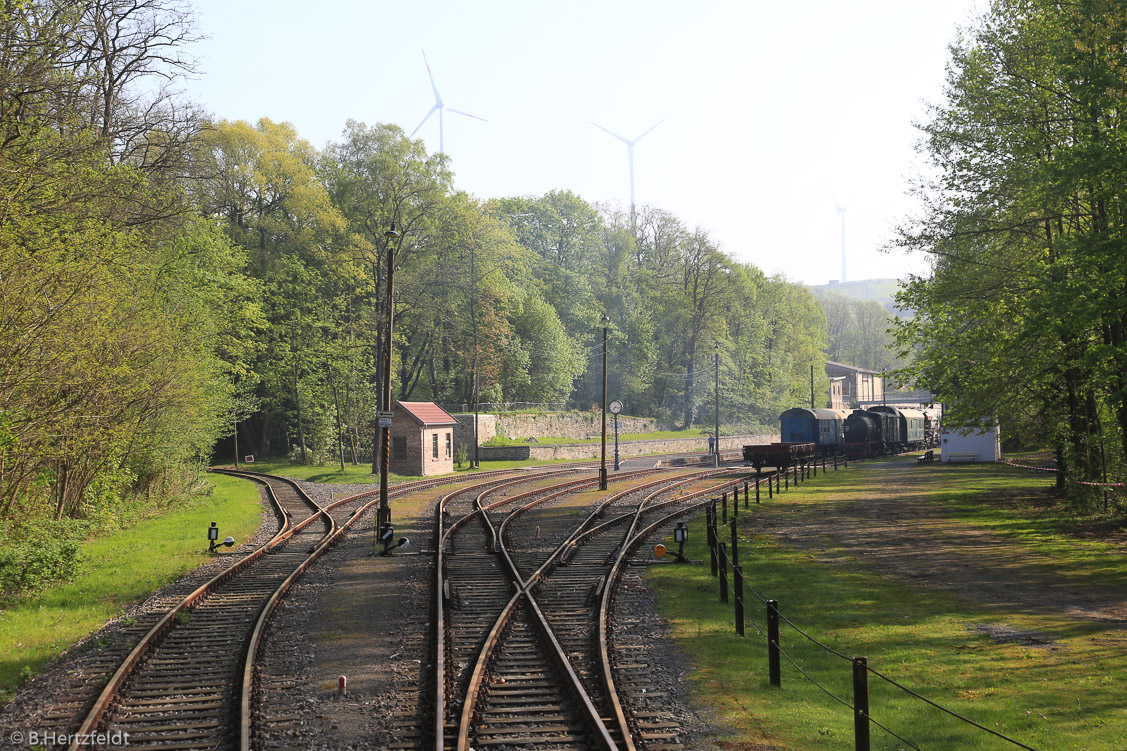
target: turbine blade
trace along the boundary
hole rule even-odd
[[[465,116],[483,121],[487,121],[486,119],[466,112],[447,107],[444,107],[445,111],[451,112]]]
[[[827,189],[831,196],[833,202],[838,213],[843,213],[847,210],[837,202],[836,197],[833,192],[828,183],[826,185]]]
[[[652,126],[640,135],[636,137],[633,141],[635,144],[657,127],[664,122],[665,117],[662,120]]]
[[[413,137],[425,123],[434,112],[441,109],[437,104],[431,108],[419,124],[411,133],[409,137]]]
[[[436,106],[442,106],[442,100],[437,89],[431,70],[429,66],[429,62],[426,57],[425,50],[423,51],[424,61],[428,73],[428,77],[430,81],[435,98]]]
[[[602,126],[592,121],[591,120],[591,124],[616,138],[629,146],[632,145],[631,141],[622,136],[617,134]]]

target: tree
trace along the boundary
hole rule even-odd
[[[193,195],[203,215],[222,220],[232,241],[248,249],[250,274],[258,281],[267,322],[256,362],[252,365],[261,411],[245,423],[253,427],[256,453],[269,457],[274,441],[283,436],[287,447],[294,444],[304,461],[307,457],[306,429],[310,416],[320,417],[323,409],[308,402],[314,392],[321,393],[325,350],[320,344],[323,332],[330,328],[323,296],[336,277],[347,272],[348,243],[338,240],[345,232],[345,222],[316,173],[318,154],[288,123],[278,124],[264,118],[254,126],[241,122],[218,122],[198,140],[207,179],[193,183]]]
[[[168,87],[155,93],[150,81],[158,77],[172,87],[191,64],[179,51],[190,34],[190,18],[181,6],[168,1],[43,2],[6,3],[0,13],[0,213],[0,425],[0,507],[6,517],[29,523],[53,516],[116,520],[115,506],[124,494],[174,486],[178,475],[194,475],[194,465],[226,427],[232,376],[246,361],[244,349],[234,345],[234,328],[254,319],[249,290],[240,281],[243,258],[209,225],[185,217],[186,198],[176,180],[194,167],[187,147],[199,124],[191,111],[176,107]]]
[[[1127,450],[1127,358],[1125,292],[1124,211],[1125,124],[1120,114],[1127,83],[1122,54],[1127,33],[1120,7],[1105,0],[1070,2],[996,0],[989,12],[953,47],[946,97],[924,128],[924,148],[936,168],[937,178],[918,187],[925,209],[921,220],[904,228],[899,245],[932,255],[932,275],[912,280],[901,300],[920,311],[916,320],[899,324],[898,339],[904,351],[919,350],[917,364],[904,373],[940,394],[948,405],[948,424],[969,425],[994,416],[1015,429],[1038,429],[1037,439],[1057,446],[1063,480],[1095,480],[1108,463],[1104,451],[1119,442],[1114,464],[1121,466]],[[1119,432],[1110,443],[1104,432]]]

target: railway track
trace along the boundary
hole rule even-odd
[[[252,697],[255,660],[270,613],[297,577],[370,507],[378,502],[378,491],[363,493],[323,505],[316,504],[293,481],[249,472],[228,472],[264,484],[281,521],[277,535],[168,608],[137,637],[129,652],[117,663],[103,689],[92,702],[80,695],[60,702],[59,724],[78,739],[94,733],[120,731],[128,733],[130,748],[166,750],[250,748],[255,721]],[[388,499],[451,481],[448,477],[395,485]],[[87,747],[77,740],[70,746],[73,751]],[[76,718],[69,722],[64,718],[68,713]]]
[[[273,538],[187,594],[169,596],[151,613],[126,627],[83,671],[83,677],[62,691],[45,716],[46,724],[60,734],[77,736],[117,729],[129,733],[130,747],[154,749],[251,748],[257,731],[268,719],[256,704],[254,667],[270,614],[295,579],[370,506],[378,502],[378,490],[320,506],[302,493],[296,483],[251,472],[237,473],[268,486],[279,527]],[[537,471],[507,470],[474,474],[484,488],[511,483],[514,475],[545,483],[544,477],[585,470],[591,461]],[[393,486],[391,498],[444,483],[460,482],[464,479],[439,478]],[[474,592],[464,587],[457,596],[485,596],[486,590]],[[70,748],[85,747],[76,741]]]
[[[554,502],[592,487],[598,480],[573,481],[493,500],[499,489],[477,496],[472,510],[460,499],[459,516],[440,502],[436,558],[436,610],[433,749],[467,751],[471,748],[676,749],[667,722],[633,701],[633,692],[645,692],[633,670],[637,659],[615,660],[610,652],[611,592],[625,555],[638,541],[677,515],[709,502],[698,499],[716,491],[711,486],[685,494],[685,487],[704,482],[718,483],[729,470],[707,470],[671,475],[632,485],[593,505],[593,510],[579,523],[570,510],[547,512]],[[619,700],[616,680],[628,688],[628,705]],[[646,472],[616,477],[616,484],[639,480]],[[458,520],[444,528],[447,513]]]

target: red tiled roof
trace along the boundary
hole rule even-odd
[[[405,402],[396,400],[396,404],[423,425],[438,425],[455,424],[458,422],[448,413],[434,402]]]

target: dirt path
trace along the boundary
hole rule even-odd
[[[766,505],[761,516],[763,530],[807,551],[824,563],[860,562],[876,570],[926,586],[947,590],[989,606],[1127,626],[1127,584],[1119,586],[1097,571],[1063,570],[1060,559],[1022,545],[1013,538],[957,520],[948,508],[927,496],[944,473],[960,469],[939,464],[920,466],[910,459],[899,458],[865,466],[884,474],[885,480],[869,488],[839,495],[813,481],[802,488],[819,496],[815,502],[801,505]],[[992,500],[1005,502],[1003,494],[994,494]]]

